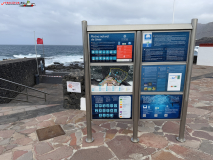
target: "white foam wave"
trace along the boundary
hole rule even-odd
[[[18,58],[25,58],[23,57],[30,58],[35,58],[36,56],[36,54],[31,54],[31,53],[27,55],[18,54],[20,55],[13,55],[13,57]],[[41,57],[41,55],[37,55],[37,57]]]
[[[59,55],[57,56],[49,57],[45,57],[45,66],[48,66],[54,64],[54,62],[56,62],[63,63],[65,66],[70,64],[71,63],[76,61],[81,62],[83,62],[83,55],[74,55],[70,56],[72,55],[68,56]]]

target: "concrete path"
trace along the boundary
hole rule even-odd
[[[202,69],[198,66],[195,66],[192,75],[194,79],[191,83],[190,95],[188,109],[186,131],[185,133],[186,143],[180,143],[175,139],[178,134],[179,126],[179,121],[148,121],[139,123],[139,143],[133,143],[129,140],[132,136],[132,122],[124,121],[92,121],[92,130],[95,141],[92,143],[86,143],[85,140],[87,131],[86,128],[86,116],[84,111],[74,110],[64,110],[60,105],[54,104],[48,104],[44,105],[38,104],[34,107],[45,109],[44,115],[38,115],[32,118],[25,118],[11,122],[4,121],[0,127],[0,159],[5,160],[29,160],[33,159],[40,160],[45,160],[49,159],[54,160],[66,159],[77,160],[118,160],[122,159],[141,160],[212,160],[213,158],[213,77],[211,75],[213,71],[213,67],[204,67],[207,69]],[[64,135],[40,142],[37,137],[36,133],[36,129],[44,128],[57,124],[61,125],[66,134]],[[57,106],[60,110],[56,112],[52,112],[49,108]],[[7,108],[1,107],[1,111]],[[27,107],[23,109],[27,112]]]

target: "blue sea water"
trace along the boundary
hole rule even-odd
[[[37,53],[37,57],[44,57],[45,59],[45,66],[47,66],[53,64],[53,62],[57,62],[62,63],[65,65],[69,65],[70,63],[78,61],[79,62],[83,62],[83,46],[77,45],[44,45],[44,55],[43,52],[43,46],[41,45],[37,45],[36,48]],[[32,58],[36,57],[35,46],[33,45],[0,45],[0,61],[4,59],[11,59],[24,58],[24,57],[28,58]]]

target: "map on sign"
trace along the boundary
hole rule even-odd
[[[106,66],[92,66],[91,69],[91,88],[92,92],[132,92],[133,71],[133,67],[131,66],[123,66],[117,67],[119,66],[114,67]]]

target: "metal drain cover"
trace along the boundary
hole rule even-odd
[[[53,125],[55,126],[51,126],[49,127],[36,130],[36,131],[39,141],[47,140],[48,139],[62,135],[66,134],[65,133],[63,129],[62,129],[60,125]]]

